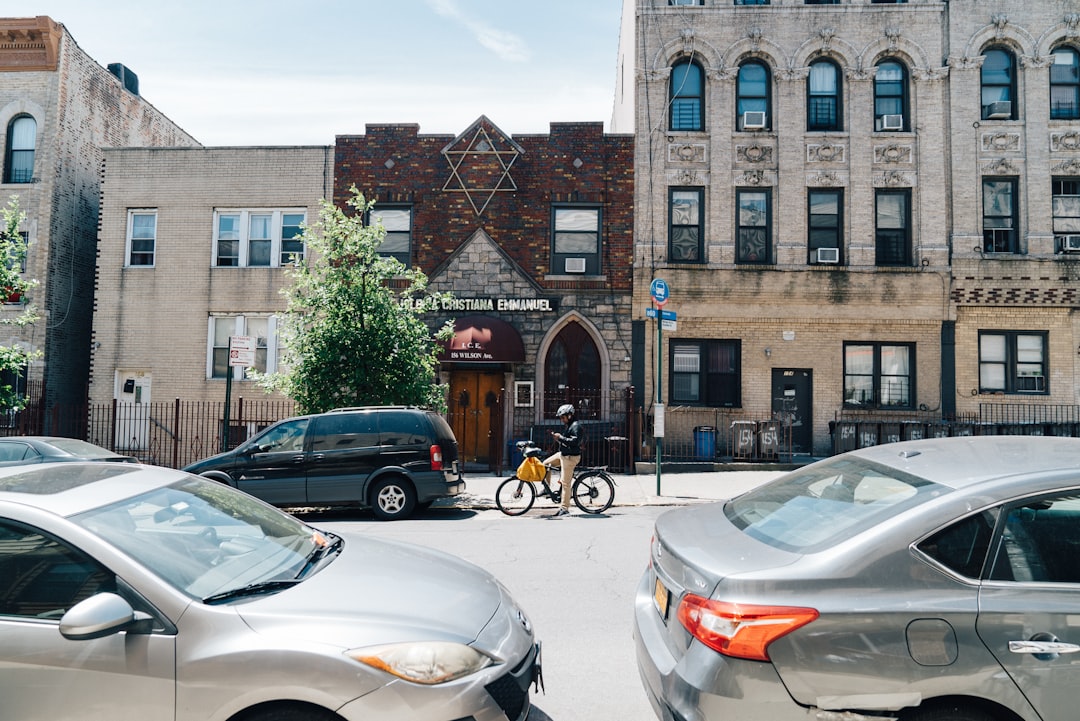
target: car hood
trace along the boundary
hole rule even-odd
[[[719,502],[686,507],[666,512],[657,519],[655,526],[656,538],[652,552],[653,562],[665,570],[671,578],[699,594],[709,594],[719,581],[729,577],[762,572],[791,564],[801,556],[768,545],[742,532],[729,521],[724,512],[724,504]]]
[[[235,604],[234,608],[252,629],[260,634],[283,635],[346,648],[391,642],[443,640],[472,644],[508,596],[504,588],[487,572],[456,557],[435,550],[358,535],[345,535],[343,552],[302,583],[278,593]]]

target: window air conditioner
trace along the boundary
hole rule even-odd
[[[586,258],[566,258],[564,267],[565,273],[586,273]]]
[[[1061,247],[1063,252],[1080,252],[1080,235],[1066,235],[1062,237],[1062,245]]]
[[[880,117],[880,130],[902,130],[904,121],[903,115],[897,114],[887,114]]]
[[[839,248],[818,248],[816,251],[816,261],[820,264],[839,264]]]
[[[1010,119],[1012,114],[1011,105],[1011,101],[996,101],[984,107],[985,115],[985,119]]]
[[[743,113],[743,130],[749,130],[764,129],[766,126],[766,113],[763,111],[748,111]]]

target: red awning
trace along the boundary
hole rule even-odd
[[[455,319],[454,336],[448,343],[443,343],[444,349],[439,358],[444,362],[485,363],[516,363],[525,361],[524,347],[520,334],[512,325],[500,319],[484,315],[473,315]]]

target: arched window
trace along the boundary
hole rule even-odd
[[[1053,63],[1050,68],[1050,119],[1080,119],[1080,53],[1075,49],[1068,47],[1061,47],[1054,50],[1052,54]]]
[[[670,81],[670,130],[700,131],[704,129],[704,92],[703,71],[698,64],[690,60],[685,60],[673,66]]]
[[[15,118],[10,122],[7,131],[4,178],[4,183],[30,183],[33,178],[35,148],[36,144],[36,122],[32,117],[24,115]]]
[[[819,60],[811,63],[807,87],[808,103],[807,129],[811,131],[841,130],[841,96],[839,68],[830,60]]]
[[[762,63],[755,61],[748,61],[740,67],[737,79],[737,114],[736,125],[737,129],[746,131],[767,130],[771,127],[770,96],[770,74],[768,68]]]
[[[552,342],[545,358],[544,372],[546,392],[544,406],[546,417],[553,418],[559,405],[569,402],[578,406],[578,417],[582,419],[593,418],[599,409],[601,374],[601,358],[598,348],[586,330],[578,322],[570,322],[563,328]]]
[[[1015,61],[1011,52],[998,48],[986,50],[981,72],[981,119],[1015,119],[1015,68]]]
[[[895,60],[884,60],[878,64],[874,80],[874,131],[903,131],[909,129],[909,118],[907,80],[906,66]]]

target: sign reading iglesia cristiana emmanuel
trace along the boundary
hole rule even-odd
[[[516,298],[504,297],[458,298],[436,298],[433,305],[425,310],[459,312],[466,311],[471,313],[488,311],[501,312],[527,312],[537,313],[556,312],[557,304],[548,298]],[[426,301],[415,299],[405,299],[404,303],[411,307],[415,308],[425,303],[433,303],[430,299]]]

